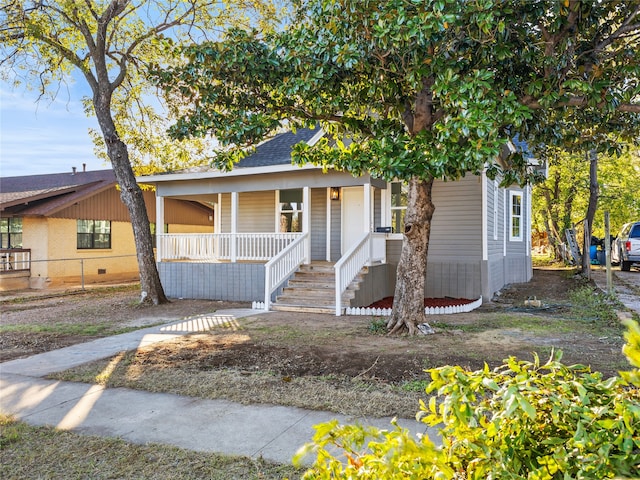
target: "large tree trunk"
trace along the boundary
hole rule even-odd
[[[593,230],[593,221],[597,208],[599,189],[597,177],[598,157],[596,150],[591,150],[589,154],[589,177],[590,181],[589,190],[589,199],[584,226],[584,249],[582,257],[582,273],[585,275],[590,276],[590,260],[589,249],[591,242],[591,237]]]
[[[97,119],[105,141],[108,155],[111,161],[115,176],[120,187],[120,195],[129,212],[133,229],[141,286],[141,303],[151,303],[156,304],[169,303],[161,284],[154,257],[152,238],[149,221],[142,191],[137,183],[129,160],[127,147],[118,136],[110,111],[110,97],[108,93],[94,95],[94,105]]]
[[[433,178],[423,181],[415,178],[409,181],[408,203],[405,218],[405,228],[401,255],[397,269],[395,294],[392,315],[387,325],[390,333],[406,331],[413,336],[417,331],[417,325],[426,322],[424,303],[427,256],[432,217],[435,208],[432,202],[432,194]]]

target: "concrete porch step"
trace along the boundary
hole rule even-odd
[[[311,313],[334,314],[335,312],[335,307],[331,306],[313,306],[305,305],[283,304],[274,304],[271,306],[271,310],[276,311],[296,312],[303,313]]]
[[[287,287],[285,287],[285,290],[290,289],[301,289],[299,290],[308,289],[318,289],[335,290],[335,282],[326,282],[307,280],[309,281],[294,280],[290,280]]]
[[[297,271],[295,276],[288,282],[288,287],[303,288],[335,288],[335,279],[332,275],[331,277],[322,275],[304,275],[300,276]],[[362,274],[358,274],[353,281],[352,284],[359,284],[364,278]]]
[[[335,273],[334,264],[327,262],[314,262],[310,264],[304,264],[300,266],[298,273],[307,273],[326,274],[328,273],[333,274]]]
[[[317,292],[323,294],[329,292],[335,292],[335,285],[317,284],[298,284],[294,285],[288,284],[290,285],[283,289],[283,293],[296,291],[303,292]],[[352,283],[352,284],[348,286],[346,292],[351,291],[357,290],[360,285]]]
[[[278,311],[308,312],[325,313],[335,313],[335,277],[334,264],[326,262],[315,262],[308,265],[302,265],[290,280],[280,295],[276,299],[271,308]],[[355,297],[355,293],[366,271],[359,274],[356,278],[342,295],[342,305],[349,305],[351,300]]]
[[[288,293],[290,294],[280,295],[276,298],[276,304],[285,304],[308,305],[331,305],[335,304],[335,296],[331,295],[312,295],[301,293]],[[342,303],[348,305],[350,300],[355,296],[347,295],[342,295]]]

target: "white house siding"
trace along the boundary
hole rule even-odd
[[[425,297],[438,298],[447,297],[476,299],[482,294],[481,265],[480,259],[475,260],[469,259],[465,261],[443,261],[428,255],[425,291]],[[387,241],[387,260],[391,267],[388,271],[388,295],[392,295],[395,287],[397,261],[399,261],[402,244],[402,240],[394,240]]]
[[[482,294],[485,299],[490,299],[496,291],[500,290],[505,285],[505,257],[501,254],[499,255],[491,255],[483,266],[483,277],[485,280],[482,286]]]
[[[482,219],[481,188],[480,177],[469,175],[459,181],[453,182],[435,181],[433,188],[433,201],[435,208],[429,246],[429,257],[434,260],[445,261],[477,261],[482,258]]]
[[[451,297],[478,298],[482,292],[481,266],[482,262],[482,238],[481,231],[482,225],[481,178],[470,175],[456,182],[435,181],[433,188],[433,200],[435,207],[430,236],[425,293],[429,297]],[[395,266],[399,260],[402,246],[402,239],[387,241],[387,261]],[[389,270],[390,281],[395,284],[395,267]]]
[[[374,188],[373,199],[374,199],[373,220],[374,232],[376,228],[377,228],[382,226],[382,222],[381,199],[382,195],[381,193],[381,189],[377,188]]]
[[[237,229],[238,233],[259,233],[263,232],[270,233],[275,232],[276,211],[275,200],[275,191],[262,191],[260,192],[243,192],[238,194],[238,218]],[[221,195],[221,233],[227,233],[231,232],[231,194],[227,193]]]
[[[528,203],[531,199],[527,195],[526,191],[522,189],[514,187],[509,187],[505,196],[504,206],[506,213],[505,217],[506,221],[505,229],[507,229],[506,238],[506,255],[504,259],[504,284],[528,282],[532,276],[532,271],[531,256],[529,251],[530,227],[530,223]],[[509,239],[509,213],[510,191],[521,192],[523,193],[522,215],[523,237],[521,241],[513,241]]]
[[[528,282],[532,276],[532,266],[530,252],[530,214],[529,203],[531,199],[527,192],[516,186],[512,186],[505,189],[500,188],[498,195],[498,234],[495,240],[493,234],[493,197],[491,188],[488,188],[487,203],[489,221],[487,226],[488,242],[488,257],[483,266],[483,296],[490,299],[499,290],[508,284]],[[523,236],[521,241],[509,240],[510,220],[509,216],[510,202],[509,191],[522,192],[523,196],[522,214]],[[488,181],[490,187],[492,181]]]
[[[490,299],[496,291],[502,288],[505,283],[504,258],[506,220],[505,219],[506,208],[504,203],[505,193],[503,188],[499,188],[500,178],[495,180],[487,179],[487,223],[486,227],[487,245],[487,258],[483,265],[483,275],[482,294],[485,299]],[[494,201],[495,205],[497,215],[494,215]],[[498,186],[497,191],[493,190]],[[496,228],[494,231],[494,221]]]
[[[238,233],[262,233],[266,232],[271,233],[275,231],[276,214],[275,195],[275,191],[264,191],[260,192],[243,192],[239,194],[238,203]]]
[[[319,188],[315,189],[311,189],[311,226],[311,260],[326,260],[326,236],[327,224],[326,220],[327,216],[327,190],[324,188]],[[309,208],[307,205],[303,208]]]
[[[219,209],[220,215],[221,227],[221,231],[217,233],[227,233],[231,232],[231,194],[227,193],[221,195],[221,204]]]

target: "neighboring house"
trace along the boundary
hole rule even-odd
[[[99,281],[127,280],[139,278],[133,232],[127,209],[121,200],[113,170],[79,171],[74,170],[67,173],[0,178],[0,237],[1,243],[0,290],[20,288],[45,288],[50,284],[84,281],[88,283]],[[166,203],[169,212],[162,217],[163,232],[213,232],[213,212],[210,206],[189,200],[171,200]],[[144,194],[152,230],[155,231],[155,193],[149,189]]]
[[[174,173],[140,177],[137,181],[156,186],[158,220],[171,212],[170,200],[196,200],[213,206],[216,222],[214,234],[159,234],[157,260],[163,286],[168,296],[243,301],[264,301],[268,309],[275,300],[274,309],[283,304],[299,308],[315,304],[340,314],[345,306],[364,306],[394,293],[395,273],[401,250],[404,213],[406,209],[406,186],[399,182],[388,182],[366,175],[354,177],[348,173],[308,166],[291,166],[291,147],[302,140],[313,145],[323,134],[318,130],[299,129],[296,133],[283,133],[260,145],[229,172],[214,170]],[[490,298],[507,283],[529,281],[532,275],[530,233],[530,188],[504,187],[484,176],[469,175],[457,182],[436,181],[433,188],[435,211],[431,232],[425,295],[429,297]],[[323,299],[314,302],[304,293],[311,283],[302,273],[315,270],[325,277],[315,281],[317,289],[325,289]],[[337,282],[329,274],[335,270]]]

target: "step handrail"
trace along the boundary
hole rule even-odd
[[[269,312],[271,301],[271,294],[293,273],[297,270],[302,263],[308,263],[309,259],[307,258],[308,244],[310,236],[307,232],[292,242],[284,249],[265,264],[265,294],[264,309]]]
[[[335,312],[336,316],[341,316],[342,312],[342,295],[347,288],[362,269],[369,261],[371,256],[371,250],[370,243],[372,236],[371,232],[365,232],[362,236],[340,259],[334,266],[335,272]]]

